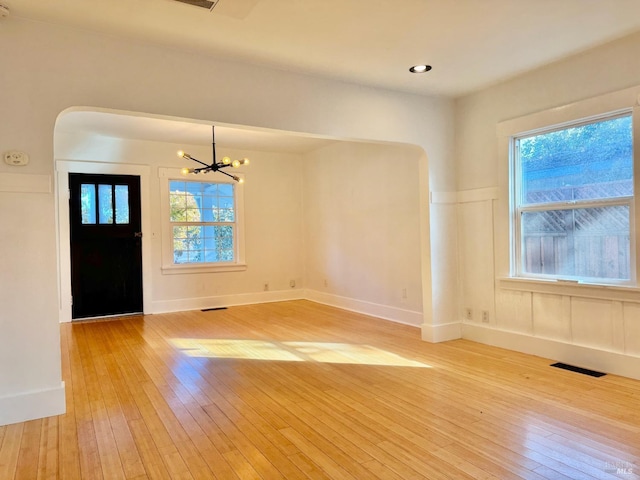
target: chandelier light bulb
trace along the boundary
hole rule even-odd
[[[232,162],[232,166],[235,168],[238,168],[241,164],[240,160],[237,160],[237,159]]]
[[[181,158],[184,158],[185,156],[185,152],[181,150],[180,149],[177,153],[177,156]]]
[[[222,162],[223,164],[228,165],[232,162],[231,161],[230,157],[226,156],[224,158],[223,156]]]
[[[244,165],[248,165],[250,162],[248,158],[244,158],[242,161],[243,166]]]
[[[240,184],[244,183],[244,178],[240,177],[236,177],[239,184],[240,182]]]

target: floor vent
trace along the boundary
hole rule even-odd
[[[216,307],[212,308],[202,309],[201,312],[213,311],[220,310],[225,310],[228,308],[226,307]]]
[[[205,0],[174,0],[176,1],[190,5],[210,10],[211,12],[217,3],[218,0],[211,0],[213,1]]]
[[[601,377],[606,375],[606,373],[599,372],[575,366],[562,363],[555,363],[550,366],[563,369],[590,376],[595,377]]]

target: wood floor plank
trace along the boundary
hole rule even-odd
[[[150,479],[159,480],[165,480],[171,478],[169,473],[157,448],[144,420],[133,420],[129,423],[130,429],[140,455],[146,474]]]
[[[0,448],[0,479],[11,479],[15,477],[18,469],[18,463],[22,441],[23,434],[26,423],[19,423],[4,427],[4,434]]]
[[[76,480],[81,478],[79,449],[77,438],[76,407],[74,400],[74,388],[73,377],[78,375],[75,371],[78,366],[72,362],[76,358],[73,352],[77,352],[77,346],[73,341],[71,329],[61,328],[61,352],[62,374],[65,381],[66,414],[58,417],[58,437],[51,443],[51,447],[57,449],[58,461],[58,467],[55,471],[48,470],[40,474],[53,477]]]
[[[297,453],[289,456],[289,459],[309,478],[315,480],[328,480],[331,478],[321,468],[302,453]]]
[[[50,417],[42,420],[42,426],[40,435],[40,439],[38,461],[38,469],[37,480],[44,480],[55,479],[58,471],[58,453],[59,419],[58,417]]]
[[[26,422],[22,434],[22,438],[18,460],[16,476],[23,478],[37,478],[38,472],[38,464],[40,448],[40,444],[43,420],[34,420]]]
[[[326,453],[320,449],[312,442],[307,439],[305,435],[290,427],[282,430],[282,434],[290,440],[303,453],[328,474],[332,479],[343,480],[356,480],[364,477],[357,477],[353,476],[340,464],[335,461],[331,452]]]
[[[191,311],[147,316],[142,315],[61,325],[62,372],[66,387],[67,413],[61,416],[0,427],[0,480],[196,479],[239,480],[254,479],[370,479],[374,480],[567,479],[603,480],[640,478],[640,381],[609,375],[596,379],[549,367],[553,361],[463,340],[434,344],[422,342],[418,329],[307,301],[294,301],[234,307],[210,312]]]

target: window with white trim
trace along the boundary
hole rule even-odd
[[[634,171],[632,115],[630,111],[587,119],[518,134],[511,137],[512,180],[511,185],[512,225],[512,258],[515,276],[529,278],[544,278],[573,280],[604,284],[623,284],[635,281]]]
[[[190,271],[232,271],[245,269],[242,218],[243,214],[242,185],[217,176],[209,181],[204,181],[200,178],[182,176],[173,169],[160,169],[161,185],[161,197],[163,208],[163,273],[178,273]]]
[[[169,180],[170,217],[172,237],[173,264],[227,263],[235,261],[235,233],[236,229],[235,196],[233,184],[178,180]]]

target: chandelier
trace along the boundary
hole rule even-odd
[[[216,158],[215,137],[215,127],[212,125],[212,145],[213,149],[212,154],[212,161],[210,165],[193,157],[189,154],[181,150],[177,152],[178,157],[190,160],[202,165],[201,167],[193,168],[184,167],[181,171],[183,175],[216,172],[221,173],[231,178],[237,182],[243,183],[244,179],[235,175],[230,174],[222,170],[222,169],[230,167],[237,168],[243,165],[249,165],[249,159],[247,158],[232,160],[227,156],[223,157],[219,163]]]

